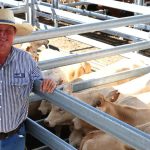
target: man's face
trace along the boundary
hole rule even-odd
[[[0,25],[0,53],[5,53],[7,50],[7,53],[10,49],[13,43],[14,38],[16,33],[16,31],[14,27],[10,25],[6,25],[2,24],[4,25]]]

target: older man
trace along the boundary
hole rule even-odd
[[[14,20],[14,15],[12,11],[7,9],[0,9],[0,150],[13,150],[11,149],[20,150],[25,150],[25,133],[24,122],[27,116],[28,112],[28,108],[29,104],[28,97],[32,89],[34,81],[38,79],[42,80],[41,91],[48,92],[52,93],[56,86],[56,83],[52,80],[46,80],[42,79],[41,72],[36,63],[27,52],[23,51],[12,46],[14,39],[16,35],[21,35],[21,36],[30,34],[32,31],[32,26],[28,24],[16,24]]]

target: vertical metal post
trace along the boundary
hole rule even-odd
[[[143,6],[144,4],[144,0],[134,0],[134,4]],[[141,27],[137,24],[133,26],[136,28],[140,28]],[[140,13],[134,13],[134,15],[138,15]]]
[[[52,16],[54,24],[54,27],[58,27],[58,21],[57,23],[58,18],[56,13],[54,9],[53,8],[57,8],[58,10],[58,6],[59,0],[52,0],[52,8],[51,7],[52,11]]]
[[[4,3],[2,2],[0,2],[0,8],[3,9],[4,7]]]
[[[26,0],[26,4],[28,11],[27,9],[26,17],[26,21],[32,24],[33,25],[35,25],[35,21],[33,20],[37,17],[35,17],[35,13],[34,8],[35,0]]]

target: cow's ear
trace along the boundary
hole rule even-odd
[[[120,94],[118,91],[119,90],[113,90],[115,91],[111,91],[106,97],[107,101],[114,102],[117,100]]]
[[[26,49],[27,52],[31,52],[32,48],[32,46],[28,46]]]

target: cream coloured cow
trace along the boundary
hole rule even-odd
[[[118,119],[123,121],[133,126],[135,126],[140,125],[145,123],[150,122],[150,116],[149,118],[150,112],[150,108],[138,108],[131,106],[117,104],[106,100],[102,95],[99,100],[100,100],[99,102],[99,106],[96,108],[107,113],[116,118],[118,118]],[[146,98],[149,99],[149,97]]]
[[[51,78],[55,80],[58,84],[59,85],[65,83],[70,82],[76,79],[81,76],[81,75],[90,73],[91,71],[91,65],[87,62],[81,62],[83,63],[74,64],[61,67],[52,69],[51,70],[47,70],[42,72],[43,73],[43,77],[46,78]]]
[[[123,59],[118,61],[112,64],[105,67],[100,70],[95,71],[97,72],[92,72],[91,74],[85,75],[79,78],[83,79],[81,80],[86,80],[93,79],[93,77],[96,78],[104,77],[110,75],[121,72],[134,69],[137,68],[147,66],[145,62],[141,60],[135,60],[125,58]],[[117,81],[117,84],[121,84],[122,82],[123,81],[119,82],[121,81]],[[125,80],[126,82],[130,80],[128,79]]]
[[[92,79],[94,77],[103,77],[103,76],[112,74],[116,72],[120,72],[136,68],[146,65],[145,64],[143,61],[137,60],[125,59],[123,59],[113,64],[106,67],[101,71],[98,71],[98,73],[92,72],[91,71],[91,67],[87,65],[87,67],[83,67],[88,71],[92,73],[81,75],[79,79],[83,80]],[[54,69],[46,71],[43,72],[44,77],[47,78],[48,76],[52,78],[56,77],[55,78],[55,81],[59,84],[61,84],[65,82],[69,82],[76,78],[75,77],[70,80],[70,77],[67,77],[67,79],[65,79],[66,77],[64,76],[67,76],[63,73],[64,71],[62,73],[58,73],[62,70],[61,69],[63,70],[63,68],[68,68],[68,71],[71,66],[72,68],[72,65],[69,66],[67,66],[60,68]],[[46,60],[47,59],[51,59],[51,57],[54,58],[62,55],[66,55],[66,53],[61,53],[56,51],[52,52],[48,50],[44,51],[43,50],[41,55],[40,53],[40,60],[42,60],[47,56]],[[113,88],[109,90],[108,88],[104,89],[99,93],[108,93],[105,91],[113,91]],[[128,81],[129,79],[126,80],[118,81],[115,84],[120,84],[122,82]],[[43,104],[39,107],[40,110],[45,109]],[[72,74],[71,76],[76,74],[78,73],[70,73]],[[67,72],[68,76],[70,75]],[[75,76],[78,77],[78,75]],[[114,85],[114,83],[112,84]],[[47,107],[46,105],[45,107]],[[87,69],[88,68],[90,69]]]
[[[80,146],[79,150],[100,150],[100,147],[103,150],[128,150],[130,149],[126,149],[124,144],[120,143],[122,142],[118,140],[111,136],[112,135],[107,134],[104,132],[100,130],[97,130],[93,131],[89,133],[83,138],[81,143]]]
[[[57,83],[58,85],[62,85],[61,84],[70,82],[76,79],[82,75],[88,73],[92,72],[91,71],[91,65],[87,62],[83,62],[81,63],[75,64],[61,67],[52,69],[51,70],[47,70],[42,72],[43,73],[43,77],[46,78],[50,78],[54,79]],[[42,101],[40,106],[39,106],[38,110],[42,112],[42,114],[49,113],[51,109],[51,105],[50,102],[43,100],[45,101]]]
[[[115,101],[119,95],[119,93],[115,92],[115,95],[114,92],[113,92],[109,93],[109,94],[106,99],[109,101],[113,102],[114,104],[114,101],[116,105],[120,105],[123,106],[121,105],[128,106],[138,108],[150,108],[150,102],[149,98],[150,96],[150,92],[144,93],[138,95],[130,96],[124,98],[118,102],[119,101]],[[74,146],[78,146],[80,145],[80,142],[82,135],[84,136],[90,132],[91,131],[95,130],[97,129],[93,126],[80,119],[76,117],[76,118],[73,119],[73,123],[74,125],[73,130],[70,135],[69,138],[69,140],[70,144],[74,144]],[[108,107],[108,111],[110,111],[110,116],[111,114],[111,108],[110,110]],[[115,97],[113,96],[117,96],[116,98],[112,99],[112,97]],[[120,114],[120,116],[125,116],[127,116],[123,114],[123,115]],[[104,108],[104,111],[106,111],[107,109]],[[115,112],[116,111],[112,111],[114,114]],[[102,106],[103,108],[103,103]],[[79,143],[77,143],[78,141]],[[105,107],[105,104],[104,105]]]
[[[130,146],[127,145],[122,142],[111,135],[102,131],[103,130],[95,130],[91,132],[90,132],[83,138],[81,143],[80,146],[79,150],[99,150],[100,147],[102,147],[102,150],[110,150],[108,149],[115,150],[136,150]],[[148,122],[148,123],[137,126],[135,127],[141,130],[146,133],[150,134],[150,122]]]
[[[38,106],[38,110],[44,115],[46,115],[51,111],[51,107],[52,107],[50,102],[46,100],[42,100],[39,107]]]
[[[30,54],[31,54],[31,55],[35,61],[39,61],[39,55],[37,50],[42,46],[42,45],[47,46],[49,42],[48,40],[38,40],[40,41],[36,41],[20,44],[16,44],[15,47],[19,48],[26,51]]]
[[[148,92],[136,95],[130,96],[125,97],[118,101],[116,101],[118,96],[119,96],[119,93],[118,93],[114,91],[112,92],[110,92],[108,96],[106,96],[107,101],[112,103],[113,102],[115,106],[118,105],[122,107],[123,106],[128,106],[136,108],[140,109],[138,110],[145,108],[150,108],[150,102],[149,98],[150,96],[150,92]],[[82,129],[86,131],[84,132],[90,131],[95,129],[96,128],[88,124],[84,121],[78,118],[75,118],[73,119],[74,127],[76,130],[80,130]],[[103,103],[101,103],[103,101],[99,101],[103,108]],[[104,111],[108,110],[104,108]],[[99,103],[97,100],[97,104]],[[110,111],[110,115],[112,115],[111,113]],[[105,103],[104,106],[105,108]],[[114,97],[115,95],[115,99]],[[114,112],[113,110],[112,112]],[[108,109],[109,111],[109,108]]]
[[[134,107],[116,104],[109,101],[106,101],[102,96],[100,99],[100,106],[97,108],[121,120],[142,130],[149,133],[149,129],[150,116],[149,118],[150,113],[150,109],[144,108],[139,108],[139,109]],[[97,131],[89,132],[83,139],[80,146],[80,150],[90,150],[92,147],[92,150],[99,150],[99,147],[103,147],[103,150],[110,149],[109,145],[110,146],[111,144],[111,150],[130,150],[134,149],[124,144],[118,140],[106,133],[100,130]],[[146,125],[143,125],[144,124]]]
[[[61,108],[55,105],[52,105],[52,108],[49,114],[45,119],[45,123],[48,123],[50,127],[55,127],[53,126],[69,123],[67,122],[71,123],[72,120],[75,116]],[[93,106],[97,105],[97,100],[99,100],[100,92],[101,91],[97,89],[94,89],[90,90],[89,92],[89,90],[78,92],[80,93],[72,93],[71,95],[77,98],[79,98],[79,100],[81,100],[88,104],[92,105]],[[113,95],[117,94],[114,92],[112,96],[112,99],[118,98],[117,97]],[[102,91],[105,92],[102,94],[107,95],[108,95],[109,91]]]
[[[150,73],[143,75],[142,76],[132,80],[123,84],[117,86],[113,86],[112,88],[119,91],[121,94],[126,95],[132,95],[146,92],[150,91]]]
[[[149,122],[150,119],[148,115],[150,112],[150,105],[149,107],[150,102],[149,98],[150,94],[150,92],[146,92],[148,93],[144,93],[137,95],[126,97],[119,101],[120,102],[115,102],[116,99],[109,99],[103,97],[105,96],[101,95],[99,98],[100,101],[98,102],[97,100],[97,104],[99,105],[97,108],[121,120],[131,125],[135,126]],[[109,98],[111,95],[115,95],[113,94],[114,92],[116,93],[114,90],[113,92],[109,93]],[[144,99],[143,100],[140,98],[144,97]],[[79,129],[78,127],[77,129]]]
[[[120,92],[119,99],[121,99],[123,97],[130,95],[136,94],[148,91],[150,90],[150,73],[149,73],[145,75],[144,75],[133,80],[126,83],[120,84],[122,85],[115,86],[108,88],[102,89],[102,91],[99,91],[99,94],[101,94],[105,96],[102,92],[103,91],[111,92],[112,91],[118,90],[119,94]],[[53,115],[48,114],[50,115],[44,120],[47,122],[49,121],[47,120],[51,120],[52,123],[52,119],[49,118],[56,118],[51,116]],[[60,113],[60,115],[62,119],[58,119],[61,120],[63,120],[64,123],[65,120],[61,115]],[[92,97],[95,92],[91,92],[93,93],[90,95]],[[59,113],[58,111],[57,113]]]

